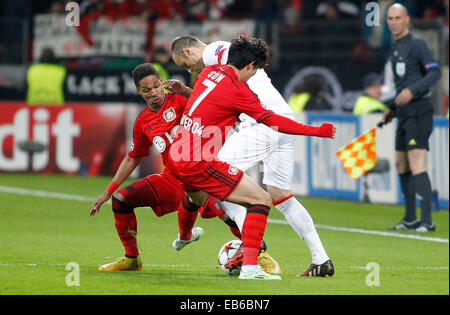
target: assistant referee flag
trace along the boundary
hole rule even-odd
[[[376,141],[375,143],[376,133],[375,128],[373,128],[358,137],[338,150],[336,154],[340,160],[346,171],[354,181],[362,175],[371,170],[377,164],[376,149]]]

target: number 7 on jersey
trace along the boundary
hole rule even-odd
[[[215,88],[217,84],[208,79],[206,79],[201,83],[207,87],[198,97],[193,104],[191,108],[188,113],[188,116],[192,116],[192,114],[194,111],[207,95]]]

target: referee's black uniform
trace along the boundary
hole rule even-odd
[[[413,97],[409,103],[402,106],[395,106],[394,101],[388,104],[398,119],[395,143],[396,151],[405,152],[416,149],[429,149],[428,142],[433,126],[433,109],[430,100],[431,94],[430,87],[439,80],[441,74],[439,66],[426,44],[424,40],[410,32],[405,36],[394,42],[391,52],[391,59],[394,76],[395,86],[397,95],[407,88],[412,92]],[[409,229],[415,229],[419,231],[431,231],[435,229],[431,216],[431,183],[427,171],[415,175],[408,171],[400,175],[401,186],[405,201],[405,216],[402,222]],[[416,221],[416,192],[421,198],[421,221]]]
[[[391,52],[391,60],[393,69],[395,86],[397,96],[405,88],[409,88],[413,94],[413,99],[407,104],[403,106],[396,106],[392,103],[391,108],[395,110],[395,115],[399,120],[396,138],[396,151],[406,151],[414,149],[424,149],[428,150],[428,139],[432,131],[433,119],[433,109],[430,101],[431,93],[430,89],[432,85],[438,81],[441,75],[439,66],[426,44],[424,40],[409,32],[406,36],[394,42]]]

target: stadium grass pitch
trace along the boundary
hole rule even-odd
[[[225,274],[217,266],[217,253],[225,242],[235,238],[220,219],[197,219],[196,225],[206,229],[203,238],[177,253],[170,245],[177,234],[177,213],[157,218],[150,209],[136,209],[138,224],[138,240],[144,269],[139,272],[101,272],[97,270],[99,265],[110,262],[123,255],[123,249],[115,230],[110,204],[105,204],[94,218],[88,215],[93,201],[105,188],[111,179],[106,177],[93,177],[29,175],[0,175],[0,294],[138,294],[161,295],[304,295],[327,294],[333,295],[354,294],[364,295],[405,294],[449,295],[449,211],[443,210],[432,214],[438,228],[436,232],[425,234],[410,232],[390,232],[385,229],[401,219],[403,212],[402,206],[371,204],[319,198],[298,198],[312,215],[324,245],[335,266],[336,275],[332,278],[297,278],[310,264],[311,256],[307,246],[288,225],[282,223],[284,218],[274,207],[271,211],[265,235],[269,253],[282,265],[282,281],[243,281]],[[78,279],[75,274],[74,265],[79,267]],[[46,194],[41,191],[61,194]]]

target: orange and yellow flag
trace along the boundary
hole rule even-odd
[[[377,164],[376,147],[376,131],[374,127],[368,131],[341,148],[336,153],[349,176],[354,180],[358,179],[362,175],[372,169]]]

